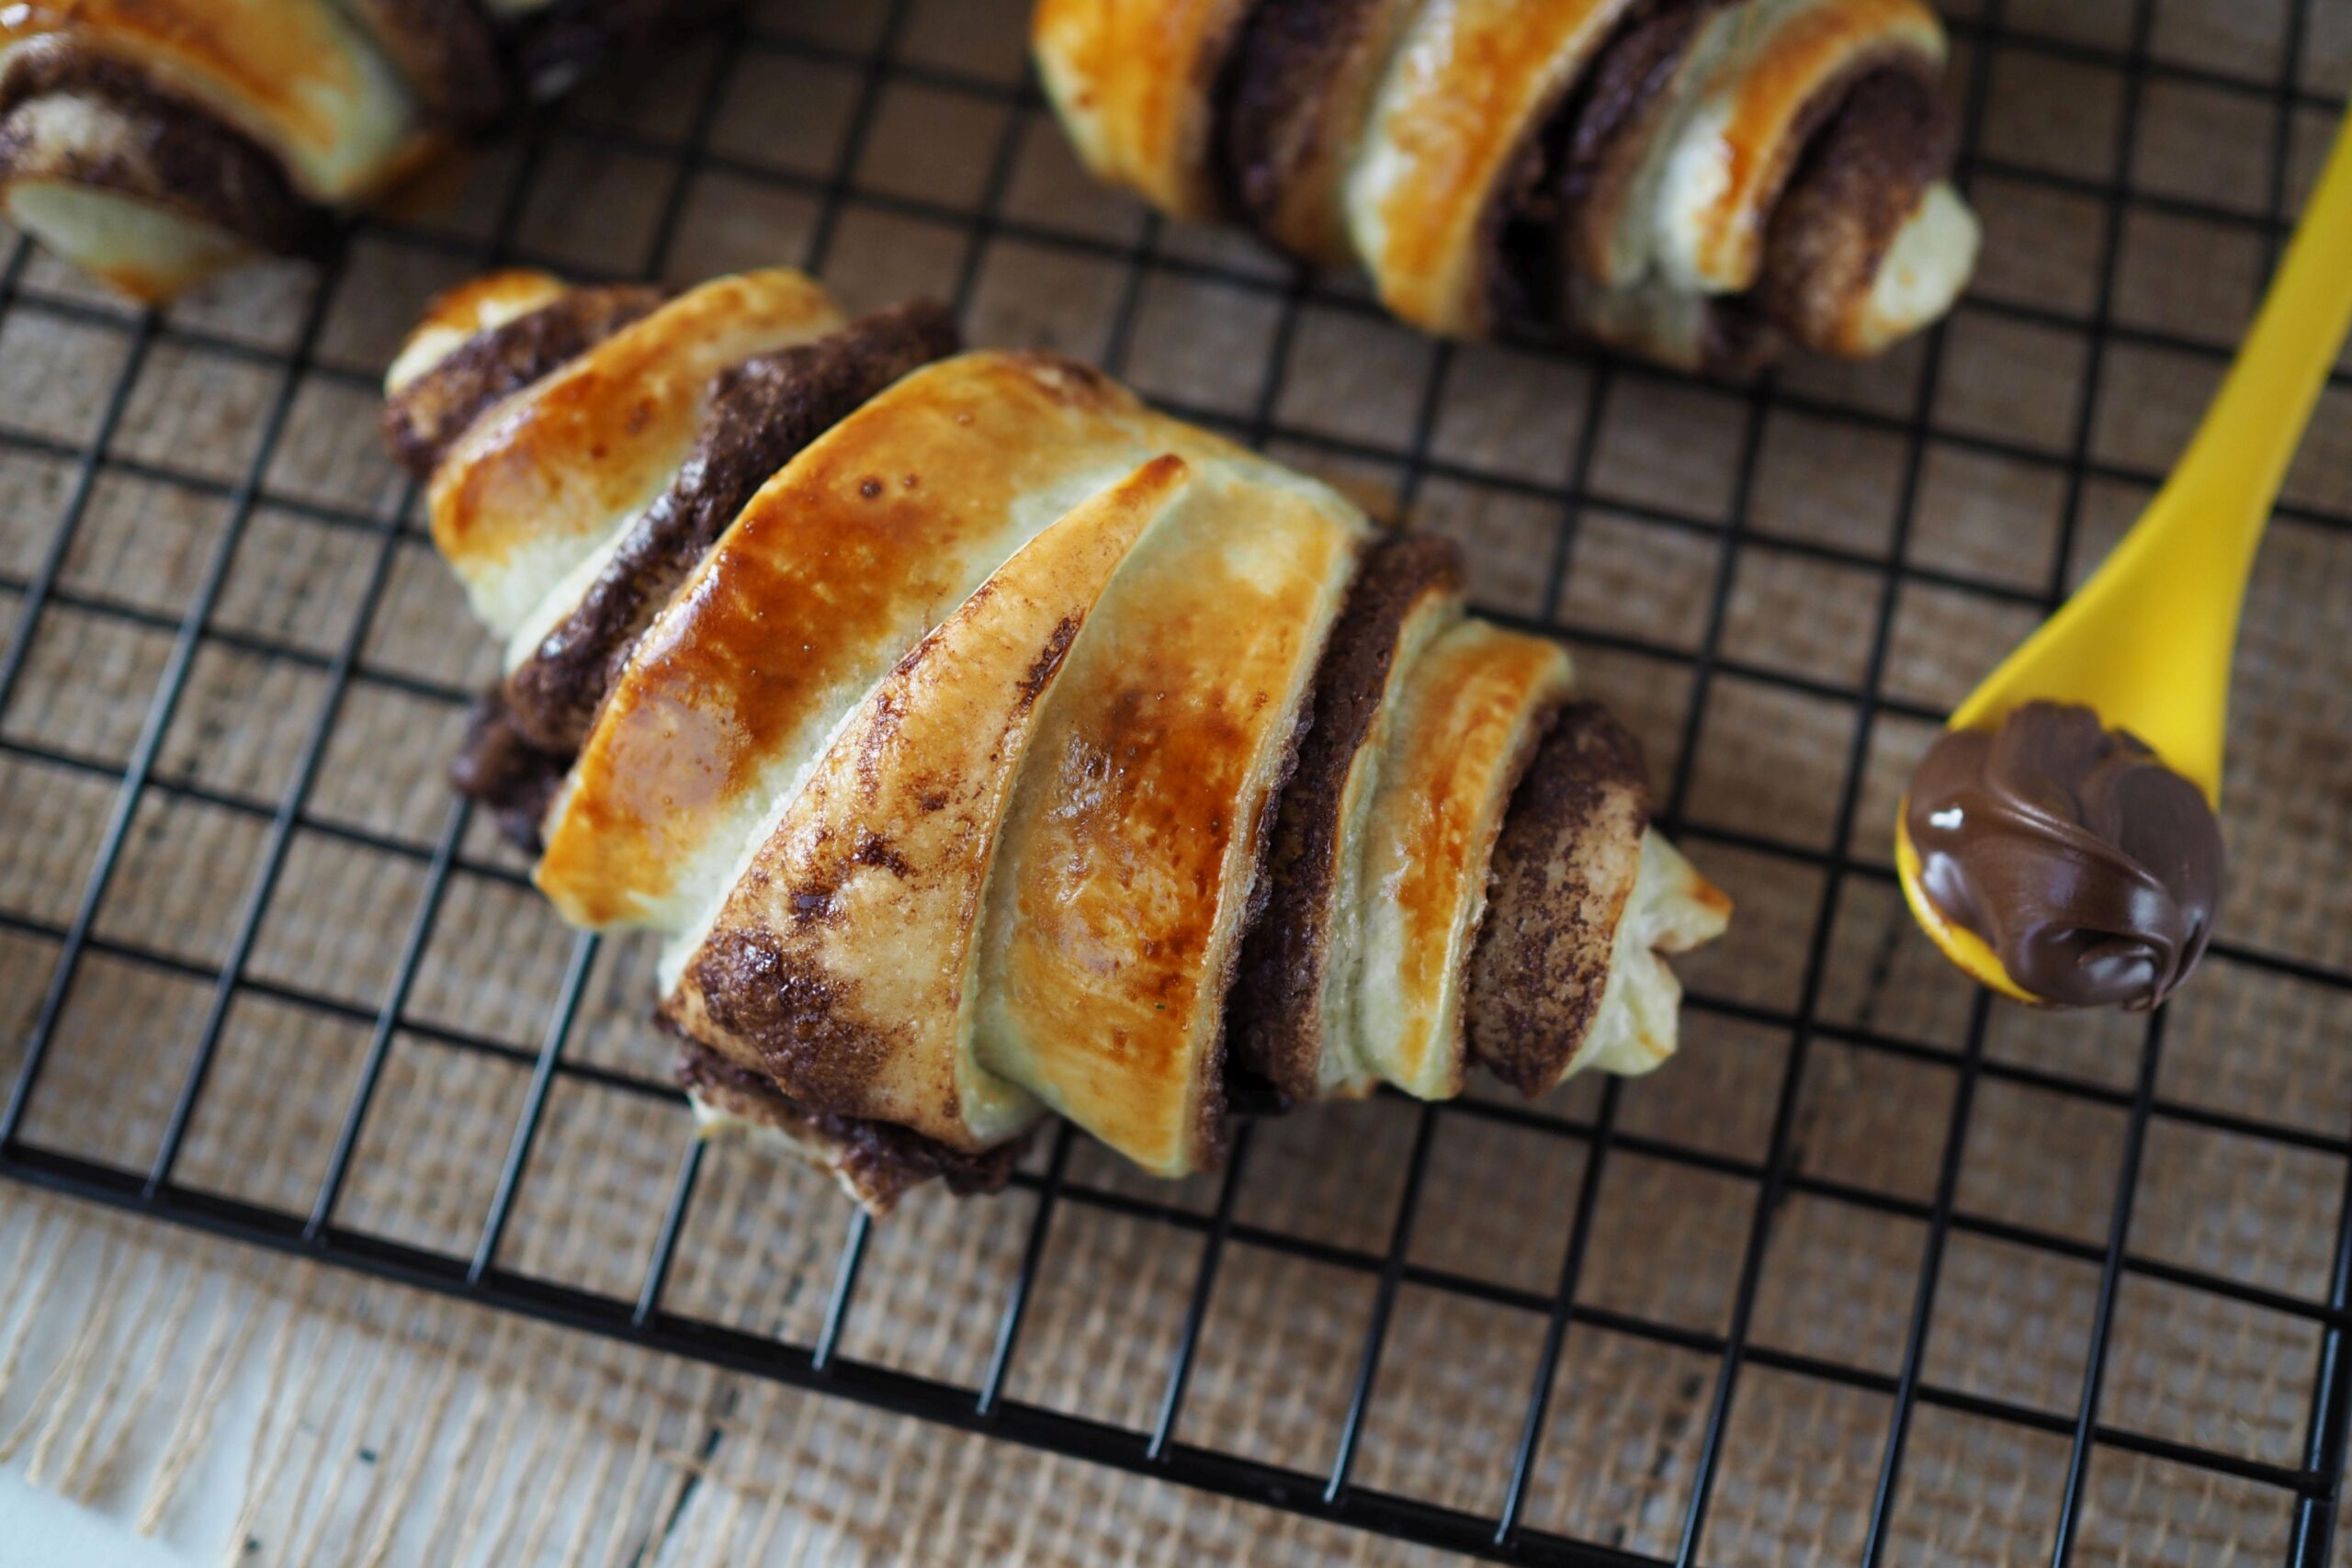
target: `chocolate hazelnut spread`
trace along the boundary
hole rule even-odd
[[[967,1154],[890,1122],[818,1112],[788,1096],[766,1075],[744,1068],[682,1034],[676,1080],[692,1094],[737,1117],[781,1132],[804,1152],[834,1168],[865,1202],[885,1210],[910,1189],[937,1177],[957,1195],[998,1192],[1007,1185],[1030,1140],[1027,1134],[979,1154]],[[657,1024],[675,1034],[674,1026],[657,1017]]]
[[[2206,949],[2222,887],[2223,851],[2218,822],[2201,792],[2129,731],[2107,729],[2086,706],[2036,701],[2014,710],[1996,731],[1953,731],[1939,741],[1913,774],[1905,823],[1920,860],[1920,889],[1945,917],[1986,941],[2016,985],[2051,1006],[2153,1008],[2186,978]]]

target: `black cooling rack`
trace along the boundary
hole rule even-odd
[[[1614,1082],[1588,1119],[1465,1103],[1449,1113],[1499,1118],[1586,1145],[1589,1154],[1555,1290],[1505,1288],[1408,1260],[1438,1111],[1423,1107],[1385,1250],[1351,1250],[1250,1225],[1236,1218],[1251,1139],[1245,1122],[1213,1209],[1203,1213],[1089,1186],[1070,1176],[1068,1129],[1018,1181],[1037,1196],[1020,1265],[977,1390],[911,1375],[840,1354],[843,1326],[856,1311],[868,1226],[852,1223],[820,1330],[808,1344],[781,1344],[663,1309],[663,1286],[696,1190],[703,1148],[687,1143],[642,1284],[632,1297],[583,1292],[501,1269],[496,1257],[558,1077],[674,1100],[668,1084],[565,1057],[597,942],[576,942],[544,1038],[517,1043],[432,1025],[403,1010],[452,871],[520,880],[463,858],[464,808],[427,844],[313,818],[309,803],[345,693],[368,682],[448,705],[469,694],[366,663],[362,651],[410,524],[266,494],[264,480],[305,377],[363,379],[313,357],[342,268],[330,265],[289,350],[278,353],[168,321],[23,295],[28,249],[20,243],[0,276],[0,313],[47,310],[127,332],[127,351],[95,432],[78,446],[0,429],[0,444],[70,462],[73,482],[54,536],[30,576],[0,581],[20,605],[0,670],[0,711],[18,689],[43,607],[56,604],[171,634],[170,652],[137,742],[120,764],[9,739],[0,751],[111,781],[116,794],[88,878],[63,925],[0,911],[0,926],[55,943],[59,953],[0,1120],[0,1173],[23,1182],[831,1394],[1350,1526],[1503,1561],[1590,1564],[1668,1562],[1544,1533],[1521,1522],[1566,1331],[1588,1324],[1713,1358],[1716,1371],[1675,1563],[1699,1560],[1736,1390],[1750,1366],[1875,1393],[1890,1400],[1861,1562],[1885,1561],[1914,1412],[1928,1404],[2053,1435],[2071,1447],[2051,1560],[2074,1560],[2094,1450],[2132,1452],[2269,1489],[2291,1517],[2289,1562],[2312,1568],[2327,1561],[2344,1473],[2352,1382],[2343,1364],[2352,1310],[2352,1190],[2326,1223],[2336,1238],[2325,1299],[2308,1299],[2134,1253],[2129,1242],[2142,1156],[2151,1122],[2168,1119],[2284,1147],[2352,1156],[2352,1128],[2332,1135],[2168,1099],[2157,1091],[2165,1014],[2148,1019],[2129,1089],[1986,1056],[1989,998],[1978,994],[1962,1048],[1930,1046],[1817,1017],[1840,885],[1891,879],[1883,866],[1695,819],[1687,807],[1707,686],[1719,673],[1854,705],[1832,844],[1849,841],[1876,719],[1942,717],[1882,692],[1898,589],[1924,581],[2043,611],[2061,596],[2087,481],[2151,482],[2159,476],[2093,458],[2093,418],[2108,345],[2123,341],[2217,359],[2213,345],[2114,321],[2119,238],[2128,208],[2256,231],[2272,259],[2287,228],[2290,141],[2296,114],[2334,114],[2339,103],[2299,85],[2310,9],[2292,8],[2280,79],[2267,85],[2152,57],[2155,4],[2140,0],[2122,51],[2038,32],[1986,0],[1981,15],[1951,25],[1966,52],[1964,167],[2102,204],[2101,275],[2088,317],[1987,300],[1981,309],[2086,334],[2089,359],[2064,457],[1937,424],[1931,409],[1942,334],[1930,343],[1915,409],[1896,417],[1813,400],[1766,378],[1746,388],[1738,475],[1728,525],[1606,498],[1609,507],[1720,541],[1705,630],[1695,653],[1552,619],[1532,624],[1687,669],[1693,691],[1661,822],[1680,835],[1815,866],[1826,881],[1793,1010],[1694,994],[1690,1006],[1791,1032],[1767,1153],[1760,1162],[1709,1154],[1620,1128]],[[871,50],[832,48],[753,22],[733,25],[686,135],[675,141],[559,118],[532,129],[492,235],[480,243],[403,224],[380,228],[482,262],[537,259],[514,241],[554,126],[673,171],[645,270],[663,270],[694,175],[707,168],[814,199],[817,215],[803,265],[820,268],[844,210],[861,207],[950,224],[969,235],[956,303],[970,303],[987,240],[1000,233],[1123,265],[1125,281],[1103,360],[1115,373],[1129,354],[1145,280],[1154,271],[1212,280],[1278,303],[1272,367],[1246,420],[1164,403],[1260,442],[1277,438],[1396,466],[1408,500],[1426,478],[1471,478],[1557,508],[1544,604],[1555,604],[1588,488],[1612,362],[1578,355],[1596,378],[1565,487],[1477,474],[1431,454],[1446,349],[1433,357],[1410,443],[1396,448],[1283,427],[1275,412],[1301,305],[1367,310],[1313,283],[1167,254],[1153,223],[1132,243],[1112,243],[1007,218],[1001,209],[1022,134],[1041,121],[1036,91],[904,59],[909,5],[899,0]],[[1175,1440],[1224,1248],[1232,1240],[1371,1276],[1376,1291],[1333,1461],[1321,1474],[1278,1468]],[[1539,1314],[1547,1326],[1502,1506],[1485,1517],[1376,1491],[1353,1481],[1360,1435],[1380,1393],[1384,1341],[1398,1291],[1408,1284]],[[1136,1214],[1204,1239],[1153,1428],[1141,1434],[1005,1397],[1057,1204]],[[2100,1399],[2120,1282],[2144,1276],[2317,1325],[2321,1340],[2301,1462],[2286,1466],[2109,1424]],[[337,1210],[395,1032],[529,1066],[528,1093],[473,1255],[462,1260],[339,1226]],[[233,1201],[178,1183],[174,1174],[233,1000],[253,994],[365,1025],[369,1045],[315,1199],[305,1213]],[[129,1170],[40,1147],[19,1135],[79,964],[91,953],[168,970],[212,987],[198,1046],[151,1167]],[[2097,1266],[2098,1283],[2080,1396],[2070,1417],[1923,1379],[1924,1346],[1948,1239],[1957,1233],[2041,1249]],[[1619,1149],[1752,1180],[1757,1190],[1726,1331],[1692,1331],[1578,1301],[1601,1167]],[[1770,1222],[1784,1198],[1802,1192],[1924,1224],[1926,1235],[1900,1370],[1891,1376],[1750,1341]],[[363,1007],[247,973],[256,936],[298,827],[423,865],[424,886],[380,1005]],[[2105,1242],[2083,1241],[1963,1212],[1955,1202],[1978,1085],[2002,1079],[2118,1109],[2129,1118]],[[1799,1171],[1790,1145],[1805,1051],[1819,1037],[1950,1068],[1958,1082],[1932,1199],[1905,1199]],[[97,934],[93,926],[143,796],[188,798],[266,824],[257,882],[241,896],[225,963],[209,965]],[[157,757],[199,648],[209,640],[322,671],[329,694],[283,795],[266,800],[157,776]],[[2036,592],[1905,561],[1929,438],[2063,470],[2067,496],[2045,585]],[[1765,414],[1787,407],[1902,438],[1907,456],[1889,558],[1767,534],[1748,515]],[[324,655],[209,625],[240,537],[261,502],[377,541],[364,603],[337,651]],[[1743,545],[1757,542],[1877,575],[1874,632],[1859,687],[1747,665],[1723,652],[1726,609]],[[178,618],[70,589],[60,572],[100,475],[147,477],[226,502],[227,524]],[[269,367],[277,378],[258,448],[238,480],[224,484],[110,450],[141,367],[157,344],[177,341]],[[2129,161],[2144,87],[2174,82],[2267,104],[2278,126],[2265,211],[2253,215],[2134,188]],[[2121,131],[2104,177],[2056,174],[1979,152],[1991,55],[2024,51],[2122,73]],[[978,211],[859,188],[854,174],[885,87],[896,80],[1010,107]],[[859,95],[830,175],[796,175],[724,156],[707,144],[727,73],[763,52],[801,57],[855,73]],[[2225,960],[2352,994],[2352,973],[2218,943]],[[2352,518],[2287,506],[2286,513],[2340,529]],[[1518,346],[1551,355],[1574,352],[1528,336]]]

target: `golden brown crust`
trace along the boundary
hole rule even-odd
[[[984,1149],[1035,1115],[1034,1100],[979,1081],[968,1036],[976,936],[989,870],[1037,718],[1103,589],[1137,538],[1170,510],[1190,480],[1186,464],[1173,456],[1158,458],[1037,535],[902,659],[851,716],[739,881],[664,1010],[690,1034],[741,1063],[760,1065],[793,1097],[814,1110],[891,1121],[962,1149]]]
[[[1811,134],[1840,99],[1844,86],[1874,68],[1873,62],[1905,60],[1913,70],[1928,73],[1940,64],[1940,54],[1925,51],[1941,39],[1933,14],[1917,0],[1849,0],[1846,5],[1817,10],[1761,68],[1746,76],[1726,137],[1733,152],[1733,187],[1715,214],[1718,229],[1712,245],[1726,256],[1721,275],[1743,288],[1753,284],[1761,265],[1764,221],[1774,209]]]
[[[910,629],[936,623],[1028,535],[1156,452],[1206,453],[1227,449],[1223,442],[1153,414],[1098,371],[1046,355],[975,354],[938,363],[903,379],[816,441],[756,494],[632,651],[597,715],[551,827],[537,880],[570,919],[594,926],[650,920],[692,893],[740,812],[754,811],[839,716],[903,653]],[[775,626],[794,627],[798,657],[769,657]]]
[[[514,267],[477,275],[435,295],[386,369],[386,392],[393,394],[433,368],[475,336],[558,300],[571,288],[560,277],[537,268]]]
[[[1216,1163],[1223,1149],[1223,1012],[1279,786],[1288,771],[1315,669],[1356,562],[1361,522],[1331,493],[1253,460],[1204,464],[1182,515],[1159,527],[1115,579],[1040,717],[991,876],[980,1034],[982,1060],[1148,1169],[1172,1176]]]
[[[944,306],[920,301],[867,315],[820,339],[746,361],[719,373],[692,452],[662,494],[631,523],[582,597],[509,673],[506,696],[513,717],[533,745],[569,759],[584,743],[596,710],[639,636],[763,483],[806,446],[903,375],[956,351],[959,337]]]
[[[0,58],[17,67],[41,51],[74,56],[85,79],[0,108],[0,210],[67,258],[140,298],[161,301],[256,251],[317,256],[329,246],[334,217],[394,189],[453,141],[482,134],[508,117],[527,81],[545,95],[569,84],[585,63],[683,28],[730,2],[727,0],[16,0],[0,6]],[[101,87],[96,70],[119,73]]]
[[[727,276],[690,290],[597,344],[502,406],[497,418],[480,422],[453,446],[435,471],[428,496],[435,543],[467,583],[476,608],[502,635],[512,634],[543,596],[624,519],[657,496],[684,458],[707,409],[711,382],[719,371],[748,356],[820,335],[842,324],[840,315],[816,283],[796,271],[775,269]]]
[[[1032,18],[1032,44],[1040,76],[1083,161],[1102,178],[1131,186],[1168,211],[1190,218],[1219,217],[1224,204],[1215,166],[1216,108],[1220,81],[1250,9],[1250,0],[1040,0]]]
[[[1767,308],[1791,315],[1802,341],[1847,355],[1869,353],[1948,310],[1975,256],[1973,220],[1947,186],[1925,217],[1889,239],[1881,217],[1916,180],[1815,182],[1799,206],[1819,215],[1816,236],[1776,242],[1789,262],[1817,252],[1835,276],[1815,280],[1784,268],[1766,300],[1754,300],[1769,226],[1808,144],[1854,82],[1893,62],[1932,75],[1945,51],[1934,13],[1920,0],[1258,0],[1237,25],[1227,0],[1043,0],[1035,29],[1041,73],[1080,156],[1097,173],[1188,219],[1237,212],[1273,243],[1320,265],[1361,261],[1385,306],[1406,321],[1445,335],[1483,336],[1503,316],[1532,314],[1604,344],[1681,367],[1736,374],[1767,358],[1783,341],[1767,329]],[[1880,162],[1930,168],[1949,158],[1942,134],[1882,113],[1871,121],[1890,141]],[[1832,331],[1834,300],[1856,299],[1855,277],[1893,249],[1901,283]],[[1203,118],[1212,122],[1215,156],[1200,152]]]
[[[1515,0],[1431,0],[1408,32],[1374,108],[1350,181],[1347,199],[1352,240],[1385,305],[1405,321],[1444,334],[1478,336],[1488,327],[1497,291],[1503,223],[1541,171],[1530,159],[1544,130],[1595,53],[1635,0],[1560,0],[1559,4],[1526,5]]]

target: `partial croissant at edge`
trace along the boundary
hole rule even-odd
[[[1946,39],[1926,0],[1038,0],[1031,34],[1040,78],[1082,161],[1098,175],[1183,219],[1245,222],[1272,244],[1318,266],[1363,265],[1385,307],[1408,322],[1448,336],[1485,336],[1504,315],[1526,315],[1678,367],[1729,369],[1761,361],[1783,341],[1839,357],[1871,356],[1949,311],[1973,271],[1980,237],[1976,219],[1946,178],[1955,153],[1952,117],[1937,94]]]
[[[1577,701],[1561,649],[1468,615],[1451,545],[1378,530],[1334,490],[1150,409],[1091,367],[1046,353],[962,352],[944,311],[921,302],[847,321],[809,278],[783,269],[726,276],[674,295],[501,273],[437,299],[388,375],[387,439],[428,485],[434,538],[506,654],[453,773],[539,857],[535,879],[570,921],[661,932],[662,1021],[685,1042],[681,1075],[704,1122],[776,1135],[876,1211],[933,1177],[961,1191],[1001,1186],[1023,1138],[1046,1114],[1064,1115],[1150,1172],[1179,1177],[1221,1159],[1236,1076],[1296,1102],[1393,1086],[1427,1099],[1455,1095],[1476,1062],[1532,1095],[1584,1066],[1642,1072],[1675,1049],[1679,987],[1663,961],[1721,932],[1729,904],[1650,828],[1639,748],[1598,705]]]
[[[0,7],[0,214],[86,272],[142,301],[163,303],[214,273],[257,254],[314,254],[327,243],[334,220],[388,191],[446,143],[482,134],[523,101],[552,95],[595,58],[682,26],[710,5],[701,0],[18,0]]]

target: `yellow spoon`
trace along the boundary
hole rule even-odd
[[[1992,730],[2011,710],[2034,698],[2088,705],[2108,727],[2131,730],[2218,807],[2231,660],[2249,571],[2273,502],[2352,321],[2352,118],[2347,118],[2252,330],[2186,452],[2145,513],[2095,575],[2051,618],[2024,641],[1953,713],[1951,728]],[[1895,851],[1901,886],[1916,919],[1948,956],[1979,983],[2022,1001],[2037,999],[2013,981],[1985,941],[1942,918],[1920,886],[1921,864],[1898,806]]]

